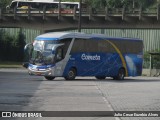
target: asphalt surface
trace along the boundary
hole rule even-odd
[[[160,111],[160,78],[156,77],[143,77],[127,78],[123,81],[113,80],[110,78],[103,80],[97,80],[93,77],[79,77],[75,80],[66,81],[62,78],[57,78],[52,81],[46,81],[43,77],[39,76],[28,76],[26,69],[0,69],[0,111]],[[10,119],[17,120],[29,119],[44,120],[83,120],[81,119],[88,120],[159,120],[160,117],[101,117],[103,116],[97,117],[63,117],[63,114],[62,117],[57,117],[35,118],[0,118],[0,120],[6,120]]]

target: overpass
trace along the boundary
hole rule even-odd
[[[112,28],[160,28],[160,20],[159,22],[160,16],[160,10],[158,5],[156,8],[146,10],[142,10],[142,8],[134,9],[127,10],[126,8],[120,8],[112,9],[106,8],[98,11],[94,11],[92,8],[88,8],[86,11],[82,11],[82,16],[81,14],[82,22],[82,28],[86,28],[90,29],[95,28],[99,29],[105,28],[103,29]],[[37,29],[45,31],[47,30],[68,29],[74,29],[78,27],[78,23],[79,13],[75,11],[77,10],[73,8],[73,13],[61,13],[60,11],[56,13],[48,13],[45,8],[42,10],[34,10],[29,7],[30,8],[24,9],[19,9],[15,8],[13,11],[9,11],[1,9],[0,10],[0,27],[12,27],[12,28],[16,27],[20,28],[21,27],[26,28]]]

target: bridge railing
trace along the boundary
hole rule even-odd
[[[125,12],[127,14],[136,14],[140,13],[141,8],[133,8],[135,9],[131,8],[130,9],[126,9]]]
[[[153,14],[157,13],[157,8],[151,8],[143,10],[143,13],[149,14]]]
[[[91,7],[87,7],[86,9],[82,9],[82,16],[84,15],[93,16],[91,15],[98,16],[122,16],[123,19],[123,16],[139,16],[141,19],[141,16],[157,16],[157,20],[159,17],[160,8],[158,4],[158,6],[154,8],[142,9],[142,7],[138,8],[133,8],[135,9],[129,8],[129,9],[122,7],[124,8],[107,8],[107,7],[102,9],[98,9],[98,10]],[[10,14],[10,16],[23,15],[21,16],[26,15],[30,16],[36,14],[37,14],[45,16],[50,15],[58,15],[62,14],[62,16],[65,15],[78,16],[79,10],[77,8],[69,9],[60,9],[60,10],[57,8],[48,9],[45,7],[42,8],[44,9],[37,9],[29,7],[25,7],[27,8],[17,8],[10,10],[2,10],[0,7],[0,17],[3,16]]]
[[[7,10],[3,10],[4,15],[6,13],[14,13],[14,10],[16,10],[16,13],[28,13],[29,9],[30,9],[30,12],[33,13],[43,13],[43,9],[28,8],[14,8],[16,9]],[[105,14],[105,8],[96,10],[96,9],[89,7],[87,9],[83,9],[82,12],[82,13],[86,14],[84,13],[89,13],[89,11],[92,11],[93,14]],[[122,14],[123,8],[108,8],[108,13],[111,14]],[[156,13],[157,12],[157,8],[149,8],[142,11],[144,13],[148,13],[148,14],[152,13]],[[125,10],[125,13],[138,13],[140,12],[140,8],[131,9],[133,8]],[[74,13],[74,9],[63,9],[62,8],[61,13],[70,14],[70,13]],[[46,12],[47,13],[57,13],[60,11],[56,8],[52,8],[54,9],[46,9],[45,13]]]
[[[46,10],[41,9],[29,8],[31,9],[27,8],[22,8],[24,9],[20,8],[16,8],[12,10],[7,10],[3,12],[4,14],[9,13],[15,13],[19,14],[23,13],[21,14],[30,13],[34,14],[35,12],[35,14],[40,13],[44,13],[44,12],[48,14],[53,13],[51,14],[55,14],[59,13],[59,9],[55,8],[51,9],[44,9]],[[60,11],[62,12],[60,13],[65,14],[73,14],[74,13],[74,9],[64,9]]]
[[[114,9],[108,8],[108,13],[111,14],[122,14],[123,8],[112,8]]]

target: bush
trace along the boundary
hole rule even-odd
[[[156,54],[158,55],[152,55],[152,62],[151,65],[152,63],[152,68],[155,69],[160,69],[160,55]],[[144,59],[143,68],[149,68],[150,66],[150,56],[149,52],[145,52],[147,53],[144,53]],[[153,52],[157,53],[160,53],[157,49],[156,51]]]
[[[20,62],[23,61],[24,53],[25,38],[22,32],[21,33],[21,29],[20,31],[18,35],[19,36],[12,36],[6,33],[5,30],[1,29],[0,32],[0,50],[1,48],[0,53],[0,61],[16,61]]]

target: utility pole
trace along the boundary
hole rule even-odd
[[[79,5],[79,15],[78,28],[78,32],[81,32],[81,14],[82,10],[81,12],[82,4],[82,0],[80,0],[79,3],[80,7]]]
[[[58,11],[58,20],[60,20],[61,16],[61,0],[59,0],[58,9],[59,13]]]
[[[133,0],[133,5],[132,7],[134,10],[135,6],[135,0]]]

